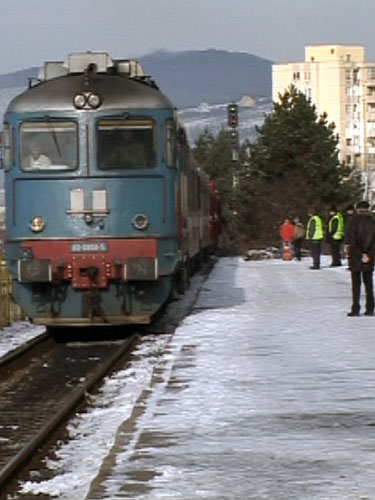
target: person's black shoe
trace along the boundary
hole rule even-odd
[[[321,267],[314,266],[310,266],[310,269],[313,270],[319,270],[320,268]]]
[[[352,317],[356,316],[360,316],[359,312],[355,312],[351,311],[352,312],[347,313],[347,316]]]
[[[374,316],[374,311],[365,311],[364,315],[369,316]]]

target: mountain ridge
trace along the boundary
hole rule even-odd
[[[212,104],[236,101],[247,95],[255,98],[270,97],[272,92],[272,62],[255,55],[242,52],[231,52],[215,49],[208,49],[203,51],[189,51],[177,52],[159,51],[138,58],[147,74],[151,75],[164,93],[169,96],[173,103],[178,107],[184,108],[198,105],[202,102]]]
[[[272,62],[259,56],[244,52],[233,52],[217,49],[208,49],[206,50],[192,50],[177,52],[159,50],[136,58],[141,64],[146,74],[151,76],[164,94],[171,100],[176,107],[183,108],[198,106],[202,101],[211,104],[239,101],[245,94],[254,98],[271,97],[272,83]],[[15,87],[27,87],[29,79],[37,79],[39,67],[31,67],[26,69],[0,75],[0,89],[7,89]]]

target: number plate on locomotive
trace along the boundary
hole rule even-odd
[[[109,247],[108,246],[108,242],[75,242],[70,244],[70,251],[73,253],[93,253],[108,252]]]

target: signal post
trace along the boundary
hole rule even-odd
[[[228,126],[230,129],[230,140],[231,146],[232,162],[236,168],[239,157],[239,146],[238,123],[238,104],[232,103],[227,106],[228,118]],[[238,179],[237,174],[233,174],[233,187],[236,187],[238,183]]]

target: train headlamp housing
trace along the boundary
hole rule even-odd
[[[80,93],[75,95],[73,100],[74,106],[78,109],[82,109],[85,107],[86,103],[86,97],[84,94]]]
[[[95,109],[99,107],[101,103],[101,100],[99,95],[92,93],[90,93],[87,98],[88,105],[92,108]]]
[[[80,92],[82,93],[78,93],[74,96],[73,101],[74,106],[78,109],[82,109],[86,108],[97,109],[101,104],[101,99],[99,95],[92,92]]]
[[[37,233],[41,232],[44,228],[45,227],[45,223],[44,219],[40,216],[35,216],[30,222],[29,226],[32,231],[36,233]]]
[[[148,217],[144,214],[137,214],[133,217],[132,222],[134,227],[139,230],[143,230],[147,228],[149,224],[149,221]]]

